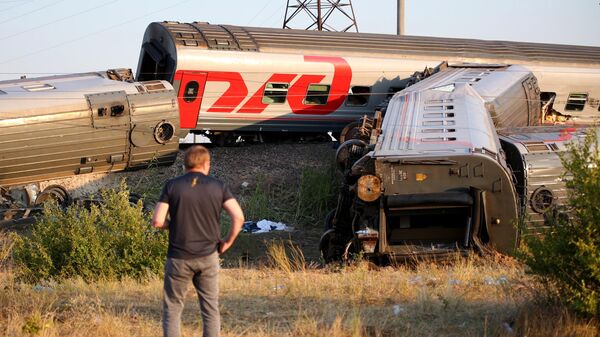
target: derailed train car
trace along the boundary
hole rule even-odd
[[[522,67],[508,66],[492,67],[462,67],[448,68],[398,93],[392,98],[383,118],[380,112],[373,121],[365,117],[338,150],[337,161],[344,178],[337,207],[326,218],[326,231],[321,238],[320,249],[325,260],[333,260],[360,251],[372,257],[390,257],[397,258],[428,255],[440,255],[487,245],[508,254],[518,245],[520,234],[516,223],[522,218],[533,231],[545,226],[551,211],[560,216],[566,196],[564,183],[561,179],[562,167],[558,153],[566,150],[565,143],[580,140],[584,131],[562,126],[539,126],[542,116],[536,78]]]
[[[324,32],[209,24],[204,22],[183,23],[166,21],[150,23],[146,31],[142,43],[137,71],[137,80],[168,80],[178,91],[182,127],[197,132],[220,133],[250,134],[260,132],[296,132],[300,133],[339,132],[343,127],[366,113],[370,114],[393,93],[407,87],[413,73],[447,60],[448,64],[469,63],[498,63],[524,66],[538,78],[545,119],[550,122],[567,119],[580,123],[596,119],[600,105],[600,47],[590,47],[532,43],[354,33]],[[512,105],[510,94],[504,96],[505,103]]]
[[[60,201],[68,199],[68,191],[60,186],[51,186],[41,192],[37,184],[41,181],[91,173],[112,172],[173,163],[178,152],[179,118],[176,96],[170,83],[163,81],[133,82],[130,71],[120,69],[97,72],[0,82],[0,221],[7,217],[14,217],[14,207],[27,209],[51,197]]]

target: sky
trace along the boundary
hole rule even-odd
[[[172,0],[168,1],[148,0],[0,0],[0,80],[17,78],[21,75],[32,77],[47,75],[102,70],[113,68],[137,68],[140,46],[145,29],[150,22],[167,20],[184,22],[205,21],[215,24],[270,27],[278,28],[282,26],[287,0]],[[600,0],[453,0],[405,0],[405,34],[410,35],[470,38],[600,46]],[[396,34],[396,0],[353,0],[353,5],[360,32]],[[338,20],[332,23],[339,25],[345,23]]]

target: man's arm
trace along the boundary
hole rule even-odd
[[[160,202],[158,202],[155,207],[155,208],[152,221],[152,225],[154,228],[161,229],[168,229],[168,223],[166,222],[166,218],[168,213],[169,205],[168,203]]]
[[[222,254],[230,248],[241,230],[244,221],[244,217],[243,212],[238,202],[232,197],[223,203],[223,207],[231,218],[232,223],[228,234],[225,240],[220,243],[219,248],[219,254]]]

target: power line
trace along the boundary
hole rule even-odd
[[[68,40],[58,44],[45,48],[34,51],[30,53],[20,55],[16,57],[2,61],[0,64],[4,64],[27,57],[34,55],[66,45],[75,42],[79,41],[91,36],[113,29],[127,24],[144,18],[151,15],[170,9],[193,0],[183,0],[172,5],[160,9],[117,24],[108,27],[79,37],[74,39]],[[65,0],[58,0],[63,1]]]
[[[122,0],[114,0],[102,4],[98,6],[69,15],[37,26],[31,28],[27,30],[16,33],[2,37],[1,36],[0,41],[7,39],[27,33],[40,28],[45,27],[48,25],[57,23],[65,20],[71,18],[75,17],[80,15],[112,4]]]
[[[2,9],[4,11],[8,11],[14,8],[20,7],[20,6],[28,4],[32,2],[38,1],[36,0],[16,0],[12,2],[19,2],[19,3],[13,6],[12,6]]]
[[[37,9],[30,11],[18,16],[2,21],[0,21],[0,24],[2,24],[13,21],[15,20],[26,16],[43,10],[50,7],[58,4],[65,1],[66,0],[57,0],[45,6],[43,6]]]
[[[274,1],[272,0],[270,0],[254,15],[250,21],[248,21],[247,25],[249,26],[265,9]]]

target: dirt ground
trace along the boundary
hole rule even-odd
[[[295,143],[273,144],[247,144],[231,147],[222,147],[208,146],[212,157],[210,174],[225,182],[248,213],[246,217],[250,222],[265,219],[276,222],[283,222],[293,230],[256,234],[241,234],[236,244],[225,257],[227,264],[232,266],[244,263],[262,262],[265,258],[266,245],[274,239],[291,240],[302,249],[307,260],[319,260],[318,244],[322,231],[322,214],[315,213],[303,218],[302,224],[294,223],[289,216],[276,217],[277,215],[294,213],[297,205],[293,203],[297,195],[302,173],[309,168],[317,172],[331,168],[336,150],[331,142]],[[167,180],[183,173],[183,153],[186,147],[182,147],[174,164],[169,166],[155,167],[135,171],[106,174],[89,174],[47,181],[40,183],[40,190],[51,185],[64,186],[73,198],[87,197],[98,192],[102,188],[117,188],[121,181],[125,181],[130,191],[142,196],[150,209],[160,194],[162,187]],[[267,214],[259,214],[260,210],[252,209],[253,198],[257,196],[258,190],[265,199]],[[24,225],[20,224],[6,229],[19,230]],[[336,180],[328,183],[337,184]],[[275,208],[278,212],[270,212]]]

